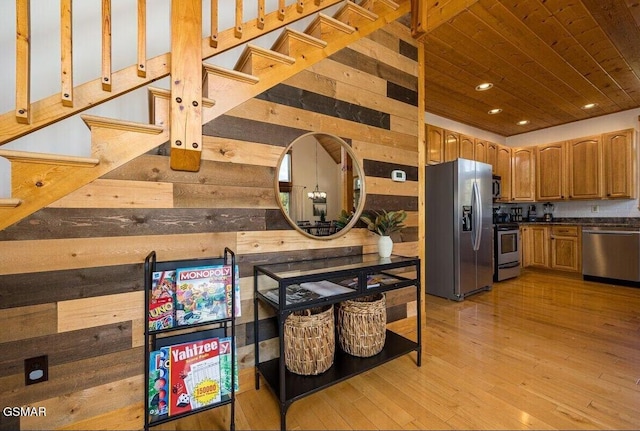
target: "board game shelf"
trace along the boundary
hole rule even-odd
[[[254,267],[254,323],[255,339],[256,389],[260,388],[260,375],[279,400],[282,431],[286,429],[286,413],[291,403],[303,397],[411,352],[416,352],[416,364],[421,365],[421,315],[417,312],[416,340],[412,340],[387,329],[383,349],[372,357],[358,357],[346,354],[336,342],[333,364],[323,373],[316,375],[300,375],[287,370],[284,360],[284,329],[286,318],[294,312],[337,303],[347,300],[413,286],[418,310],[420,310],[420,258],[414,257],[392,256],[388,258],[380,258],[377,253],[352,256],[260,265]],[[279,357],[260,362],[260,327],[257,315],[260,301],[275,310],[278,323]]]
[[[240,313],[238,270],[233,251],[225,247],[223,257],[213,258],[158,261],[154,250],[146,257],[144,267],[145,305],[145,397],[144,430],[155,426],[207,410],[223,406],[230,406],[230,429],[235,430],[235,398],[238,382],[237,359],[235,345],[235,319]]]

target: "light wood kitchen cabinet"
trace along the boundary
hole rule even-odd
[[[430,125],[426,125],[427,149],[427,158],[426,163],[430,165],[442,163],[444,161],[443,154],[443,150],[444,132],[442,128]]]
[[[568,176],[568,199],[598,199],[602,198],[601,180],[602,176],[601,162],[602,144],[601,136],[588,137],[571,140],[567,142]]]
[[[475,160],[475,139],[469,136],[460,134],[459,149],[459,157],[471,160]]]
[[[549,232],[549,226],[538,226],[526,225],[521,228],[522,248],[522,267],[533,267],[550,268]]]
[[[536,157],[536,199],[540,201],[565,199],[566,191],[566,146],[564,142],[560,142],[537,146],[535,151]]]
[[[581,272],[581,235],[579,226],[552,226],[550,240],[551,260],[550,265],[552,269],[576,272]]]
[[[496,175],[497,159],[497,155],[498,145],[494,143],[490,142],[487,145],[486,159],[486,163],[490,164],[492,167],[492,172]]]
[[[474,160],[484,163],[487,163],[488,142],[477,138],[473,141],[475,142],[474,147]]]
[[[460,136],[458,133],[446,130],[445,131],[443,144],[444,146],[443,152],[444,154],[444,161],[446,162],[456,160],[459,156]]]
[[[497,175],[501,177],[501,195],[500,202],[507,202],[511,200],[511,180],[512,176],[511,161],[512,156],[510,147],[499,145],[497,145],[496,162],[494,172]]]
[[[603,143],[604,179],[605,198],[635,198],[635,178],[636,160],[634,148],[634,129],[628,129],[626,130],[603,134],[602,139]]]
[[[513,148],[511,160],[512,164],[512,173],[511,196],[512,200],[517,201],[535,201],[535,147],[522,147],[520,148]]]

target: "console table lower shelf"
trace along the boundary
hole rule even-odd
[[[286,412],[290,405],[296,400],[383,364],[413,351],[417,352],[417,365],[420,366],[420,347],[418,343],[408,339],[394,332],[387,330],[385,344],[381,352],[373,356],[364,358],[353,356],[344,352],[336,345],[334,363],[328,370],[321,374],[307,376],[295,374],[285,369],[284,378],[284,399],[280,399],[281,429],[286,429]],[[259,364],[256,370],[256,387],[259,388],[258,374],[262,375],[268,386],[277,397],[281,396],[280,368],[281,364],[279,357]]]

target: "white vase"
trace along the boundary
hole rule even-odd
[[[378,242],[378,246],[379,256],[383,258],[387,258],[391,256],[393,247],[393,242],[390,236],[379,236]]]

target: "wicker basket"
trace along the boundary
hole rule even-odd
[[[340,347],[347,353],[359,357],[369,357],[377,354],[383,349],[386,336],[386,303],[384,294],[376,294],[350,300],[344,301],[340,304],[338,311],[338,335]]]
[[[284,328],[284,350],[286,366],[291,372],[302,375],[316,375],[324,372],[333,365],[335,349],[335,330],[333,305],[311,309],[293,313],[286,318]]]

